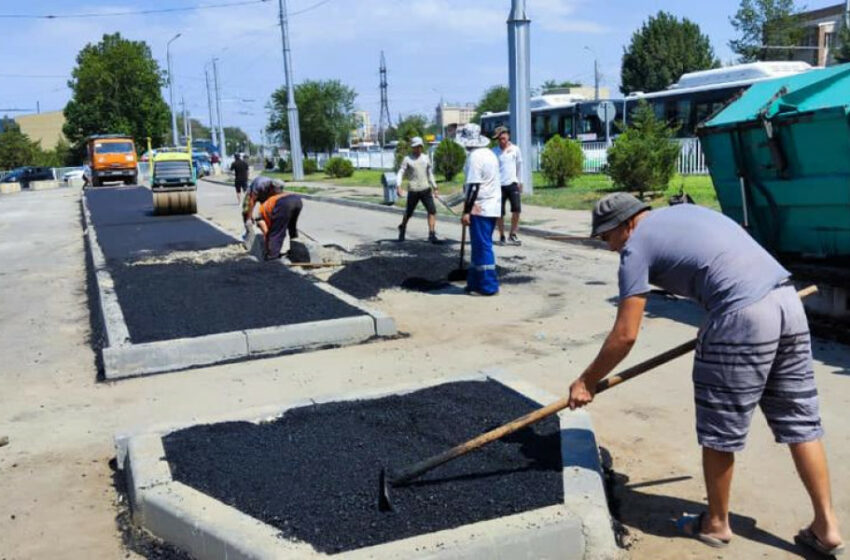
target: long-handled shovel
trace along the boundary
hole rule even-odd
[[[468,274],[468,269],[464,269],[464,256],[466,240],[467,227],[464,223],[462,226],[462,234],[460,255],[459,262],[459,267],[449,273],[448,278],[450,282],[466,281]]]
[[[542,420],[567,408],[569,404],[569,397],[564,397],[550,404],[443,452],[401,469],[388,473],[382,468],[379,478],[379,498],[378,503],[380,511],[389,511],[393,509],[389,494],[391,486],[400,486],[441,465],[512,433]],[[697,339],[695,338],[687,342],[664,352],[614,375],[599,381],[596,386],[596,394],[600,393],[695,350]],[[804,298],[817,292],[817,286],[811,286],[798,292],[799,297]]]

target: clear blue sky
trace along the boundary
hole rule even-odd
[[[377,119],[379,106],[378,69],[380,51],[385,50],[389,74],[389,103],[394,121],[398,114],[422,113],[431,117],[441,97],[450,102],[475,102],[488,86],[507,82],[506,18],[510,7],[510,0],[330,0],[298,15],[321,0],[289,0],[291,42],[296,80],[338,78],[358,91],[358,106]],[[2,19],[4,29],[0,60],[0,109],[41,107],[41,111],[62,109],[70,95],[65,83],[81,47],[107,33],[119,31],[126,37],[146,41],[164,69],[167,41],[178,32],[183,34],[171,47],[175,70],[176,97],[184,96],[190,112],[206,123],[208,118],[203,66],[214,56],[219,58],[225,124],[240,126],[256,139],[267,120],[265,106],[272,91],[284,82],[276,0],[258,4],[171,14],[40,20]],[[531,29],[532,86],[551,78],[593,83],[593,56],[583,47],[588,46],[598,55],[603,87],[618,88],[620,58],[633,33],[647,17],[662,9],[697,22],[708,36],[723,63],[735,60],[727,44],[735,35],[728,18],[735,12],[740,0],[527,0]],[[80,14],[218,4],[234,0],[149,0],[144,2],[32,0],[0,3],[0,14]],[[838,0],[807,0],[809,10],[835,4]]]

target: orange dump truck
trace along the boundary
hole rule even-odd
[[[87,139],[86,162],[89,168],[91,186],[102,186],[105,182],[121,181],[125,184],[136,184],[138,176],[137,159],[135,146],[132,138],[125,135],[109,135],[94,135]]]

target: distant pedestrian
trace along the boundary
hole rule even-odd
[[[461,223],[469,227],[471,254],[471,265],[468,273],[466,291],[471,294],[494,295],[499,291],[498,277],[493,249],[492,235],[500,212],[501,194],[499,179],[499,162],[493,151],[489,149],[489,140],[480,134],[480,129],[475,125],[467,125],[456,135],[456,140],[469,151],[464,170],[466,199]]]
[[[249,174],[249,164],[241,157],[239,153],[234,154],[234,160],[229,168],[235,174],[234,183],[236,192],[237,202],[241,202],[242,192],[247,191]]]
[[[438,194],[438,188],[434,177],[432,164],[429,156],[423,153],[424,143],[421,137],[414,137],[409,144],[413,153],[404,157],[397,173],[397,192],[399,196],[404,196],[402,185],[403,180],[407,178],[408,188],[406,210],[401,223],[398,227],[399,232],[398,241],[404,241],[408,222],[420,200],[428,213],[427,220],[429,231],[429,241],[437,244],[436,229],[436,207],[434,201],[434,195]]]
[[[511,226],[508,240],[513,245],[520,246],[521,242],[517,235],[521,210],[521,195],[524,187],[521,183],[523,160],[520,148],[510,142],[510,131],[505,127],[497,127],[492,138],[498,142],[498,146],[493,150],[499,160],[501,191],[501,214],[497,224],[500,236],[499,245],[504,245],[506,241],[504,223],[507,202],[510,201],[511,215]]]

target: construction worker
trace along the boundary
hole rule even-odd
[[[498,293],[499,286],[492,240],[493,232],[499,215],[501,199],[501,192],[499,180],[499,163],[493,151],[489,149],[489,139],[480,134],[480,129],[475,125],[465,125],[456,136],[456,140],[469,151],[464,170],[466,200],[461,222],[470,229],[471,264],[467,278],[466,293],[491,296]]]
[[[524,190],[521,181],[523,160],[520,148],[510,142],[510,133],[506,127],[500,126],[495,129],[493,139],[499,143],[493,150],[499,160],[501,191],[501,214],[497,222],[500,237],[499,244],[504,246],[506,242],[504,223],[507,202],[510,201],[511,215],[511,226],[508,240],[513,245],[519,246],[521,243],[517,235],[521,210],[521,194]]]
[[[437,244],[436,229],[436,208],[433,196],[438,194],[438,188],[434,176],[431,161],[428,155],[423,153],[424,143],[419,136],[411,138],[410,145],[412,154],[405,156],[402,161],[397,174],[396,182],[398,196],[404,196],[402,182],[406,178],[408,182],[408,189],[406,210],[401,223],[398,227],[399,232],[398,241],[404,241],[408,222],[419,202],[423,204],[428,214],[427,220],[429,231],[429,241]]]
[[[303,205],[301,197],[297,194],[283,191],[273,195],[260,205],[260,219],[256,222],[265,237],[265,260],[280,259],[282,246],[288,230],[291,239],[298,238],[297,224]]]
[[[249,184],[242,202],[242,220],[246,227],[246,237],[249,231],[249,222],[253,217],[253,212],[257,203],[265,203],[270,197],[283,191],[284,185],[283,181],[278,180],[263,176],[258,176]]]
[[[569,404],[574,410],[593,401],[596,384],[624,359],[636,341],[651,282],[671,293],[698,301],[709,313],[699,333],[693,370],[697,440],[701,446],[708,510],[697,515],[684,515],[675,523],[680,532],[715,548],[727,547],[733,537],[729,522],[729,500],[735,453],[744,447],[754,409],[760,406],[778,443],[788,444],[800,477],[810,497],[814,512],[814,521],[796,535],[797,542],[825,555],[842,553],[843,545],[832,501],[816,386],[814,380],[809,329],[802,303],[788,279],[790,274],[736,223],[718,212],[688,203],[650,211],[648,206],[627,193],[615,193],[600,200],[593,210],[592,235],[603,239],[610,249],[620,253],[618,310],[616,320],[596,358],[570,386]]]
[[[239,153],[235,153],[234,156],[234,160],[229,168],[234,174],[234,184],[236,192],[237,202],[241,202],[242,191],[247,191],[249,174],[249,164],[243,159]]]

